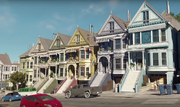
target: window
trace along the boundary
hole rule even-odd
[[[124,58],[123,61],[123,69],[126,69],[126,63],[127,59]]]
[[[158,53],[153,53],[153,65],[157,66],[158,64],[159,66],[158,61]]]
[[[36,78],[36,70],[34,70],[34,78]]]
[[[57,39],[57,48],[60,48],[60,41],[61,40]]]
[[[158,30],[153,30],[153,42],[159,42],[159,34]]]
[[[162,65],[167,65],[166,58],[166,53],[164,51],[162,54]]]
[[[8,71],[8,67],[6,67],[6,71]]]
[[[63,68],[60,68],[60,75],[62,78],[63,74]]]
[[[110,33],[113,33],[114,31],[114,22],[109,22],[110,24]]]
[[[41,43],[39,43],[38,46],[38,51],[41,51]]]
[[[81,59],[84,59],[84,50],[81,50]]]
[[[129,45],[132,45],[133,43],[133,36],[131,32],[129,35]]]
[[[123,43],[123,48],[126,49],[126,42],[124,38]]]
[[[64,53],[61,53],[61,61],[64,61]]]
[[[37,71],[38,73],[38,78],[39,76],[39,70]]]
[[[25,62],[23,62],[23,70],[25,67]]]
[[[116,39],[115,41],[116,45],[115,43],[116,46],[116,49],[121,49],[121,39]]]
[[[30,97],[26,97],[25,99],[32,102],[39,101],[39,103],[41,103],[38,98],[37,98],[33,96],[28,96]]]
[[[86,50],[86,59],[89,59],[89,50]]]
[[[143,11],[143,23],[149,23],[149,12],[147,11]]]
[[[76,57],[76,52],[73,52],[73,58],[75,61]]]
[[[31,62],[30,67],[32,70],[33,66],[33,62]]]
[[[29,62],[27,62],[27,68],[29,68]]]
[[[13,70],[14,66],[13,68],[12,66],[12,72]]]
[[[14,71],[17,71],[17,67],[14,67]]]
[[[147,60],[148,62],[148,66],[150,66],[150,53],[147,54],[148,59]]]
[[[26,75],[26,81],[28,81],[28,75]]]
[[[75,36],[77,37],[77,43],[75,44],[80,44],[80,35]]]
[[[30,82],[32,82],[32,75],[30,75]]]
[[[37,57],[35,57],[35,64],[37,64]]]
[[[121,69],[121,58],[117,59],[116,60],[116,69]]]
[[[90,75],[89,74],[89,67],[86,67],[86,76]]]
[[[166,34],[165,29],[162,29],[161,31],[161,35],[162,37],[161,36],[162,41],[166,41]]]
[[[81,67],[81,76],[84,76],[84,73],[85,67]]]
[[[135,44],[140,44],[140,32],[136,32],[138,33],[135,33]]]
[[[69,55],[70,54],[66,53],[66,57],[65,60],[67,61],[69,59]]]

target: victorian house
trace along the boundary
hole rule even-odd
[[[31,55],[32,50],[33,52],[34,47],[31,48],[26,52],[19,56],[20,60],[20,72],[26,73],[26,83],[27,87],[29,87],[33,86],[33,78],[37,76],[35,74],[34,76],[34,71],[33,67],[34,63],[33,57]]]
[[[106,89],[107,90],[113,90],[111,89],[115,88],[116,84],[120,83],[120,81],[123,75],[126,71],[126,66],[128,56],[127,55],[128,36],[127,35],[127,26],[128,22],[126,22],[116,16],[111,13],[102,27],[98,33],[98,35],[96,38],[96,43],[100,44],[99,45],[99,49],[98,51],[97,60],[98,66],[97,73],[94,78],[95,79],[91,82],[91,86],[101,86],[105,92]]]
[[[39,37],[39,39],[37,41],[35,46],[34,47],[33,51],[31,53],[32,58],[33,56],[34,64],[33,68],[34,70],[34,76],[33,81],[37,81],[35,82],[34,83],[34,87],[38,88],[37,89],[37,91],[39,91],[45,83],[49,80],[49,76],[51,72],[50,72],[48,64],[49,58],[48,52],[53,40],[43,38]]]
[[[167,2],[168,13],[164,12],[160,14],[151,6],[145,1],[141,6],[133,18],[128,26],[129,39],[128,52],[128,61],[130,66],[129,66],[127,71],[124,76],[122,82],[119,86],[120,92],[138,92],[138,88],[142,86],[143,80],[143,75],[148,75],[148,80],[150,84],[150,88],[154,88],[154,82],[157,81],[161,84],[172,84],[174,76],[176,75],[179,69],[178,64],[178,46],[177,42],[178,38],[178,31],[180,26],[179,22],[174,20],[174,19],[170,14],[169,3]]]
[[[57,93],[64,93],[62,92],[71,87],[72,87],[77,84],[88,83],[92,76],[93,78],[94,74],[97,65],[96,61],[96,57],[98,48],[98,44],[96,44],[95,39],[95,38],[97,34],[95,33],[93,33],[92,27],[90,27],[90,31],[85,30],[78,27],[77,28],[67,45],[66,48],[66,52],[67,68],[66,66],[67,72],[67,77],[64,81],[58,88]]]

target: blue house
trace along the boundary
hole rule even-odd
[[[180,67],[180,63],[178,62],[179,58],[180,45],[178,41],[180,36],[178,32],[180,29],[180,23],[176,20],[170,15],[170,11],[169,2],[167,2],[167,8],[168,12],[164,12],[160,14],[151,6],[145,1],[144,2],[139,9],[127,27],[129,35],[128,56],[128,61],[129,65],[127,70],[120,85],[119,86],[119,91],[122,92],[138,92],[138,88],[142,86],[143,80],[143,75],[148,75],[148,83],[151,83],[150,88],[154,88],[154,82],[157,81],[161,84],[173,84],[174,77],[178,74],[178,71]]]
[[[103,26],[98,33],[98,35],[96,38],[96,43],[100,44],[99,45],[99,50],[97,56],[98,67],[97,72],[94,77],[93,81],[91,82],[91,86],[101,86],[105,92],[105,90],[110,90],[115,89],[115,84],[120,83],[120,81],[123,75],[126,71],[128,58],[127,51],[128,39],[127,32],[127,28],[128,22],[126,22],[116,16],[111,13],[106,21]]]

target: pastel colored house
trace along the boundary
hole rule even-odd
[[[93,31],[92,30],[88,31],[77,27],[77,28],[67,45],[66,48],[66,52],[67,68],[67,77],[64,81],[60,86],[56,92],[59,93],[61,93],[72,86],[72,87],[77,84],[88,83],[93,76],[97,66],[96,59],[97,52],[98,48],[98,44],[96,44],[94,36],[95,38],[97,34],[93,33]],[[90,28],[91,30],[91,27]]]
[[[107,90],[111,90],[116,88],[116,84],[120,83],[120,81],[123,75],[126,71],[128,58],[127,51],[128,40],[127,37],[127,28],[128,22],[126,22],[116,16],[111,13],[106,21],[103,26],[98,33],[98,35],[96,38],[96,43],[100,44],[99,45],[99,48],[97,57],[98,69],[97,71],[98,73],[93,81],[91,84],[91,86],[101,86],[105,92],[106,89]],[[108,80],[111,85],[109,84],[111,86],[108,86]]]
[[[33,86],[34,71],[33,67],[34,65],[34,61],[32,55],[31,57],[32,50],[33,52],[34,47],[31,48],[26,52],[19,56],[20,60],[20,72],[26,73],[26,78],[27,84],[26,82],[27,87],[29,87]]]
[[[178,33],[180,25],[179,22],[175,21],[170,14],[169,5],[167,2],[168,12],[167,14],[165,11],[161,14],[160,14],[151,6],[145,1],[144,2],[139,9],[127,27],[129,35],[128,56],[128,62],[130,66],[129,67],[123,78],[122,82],[119,86],[119,91],[122,92],[138,92],[139,87],[141,87],[143,82],[143,75],[148,75],[148,79],[150,84],[150,88],[154,88],[154,82],[159,80],[159,84],[173,84],[173,80],[175,75],[177,74],[179,69],[178,64],[178,46],[179,46],[177,41],[179,37]]]

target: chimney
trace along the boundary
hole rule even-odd
[[[93,36],[93,25],[91,25],[91,32]]]
[[[90,23],[89,29],[90,35],[91,33],[91,25]]]
[[[127,14],[128,16],[128,21],[130,21],[130,18],[129,9]]]
[[[167,1],[167,13],[170,14],[170,8],[169,1]]]

